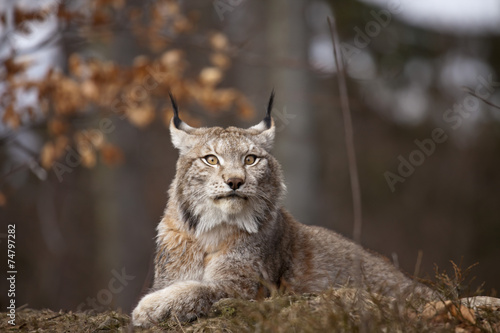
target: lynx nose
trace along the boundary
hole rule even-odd
[[[236,190],[238,189],[244,184],[244,180],[240,178],[229,178],[226,182],[226,183],[232,190]]]

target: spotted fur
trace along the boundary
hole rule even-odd
[[[193,128],[179,120],[177,113],[170,126],[173,145],[180,150],[176,176],[169,190],[169,199],[164,216],[158,226],[154,284],[151,292],[142,299],[133,312],[133,323],[137,326],[148,326],[174,315],[183,322],[206,314],[214,302],[224,297],[258,298],[264,290],[279,288],[298,293],[322,291],[331,286],[343,286],[357,281],[358,286],[387,295],[407,295],[417,293],[428,298],[436,297],[432,291],[408,278],[386,260],[365,250],[353,242],[331,231],[298,223],[281,205],[285,190],[284,180],[279,163],[270,153],[274,137],[274,123],[268,112],[264,121],[250,129],[230,128]],[[241,187],[234,191],[226,182],[231,178],[237,178],[245,181]],[[215,167],[202,160],[208,155],[215,155],[219,162]],[[255,155],[258,161],[252,165],[245,165],[244,158],[249,155]]]

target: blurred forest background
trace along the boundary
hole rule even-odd
[[[363,204],[362,244],[390,258],[408,273],[432,278],[435,264],[449,271],[451,259],[465,267],[479,263],[472,273],[488,294],[500,288],[500,108],[500,12],[497,0],[457,1],[366,0],[362,1],[302,0],[127,1],[123,0],[5,0],[0,5],[0,176],[1,266],[5,273],[7,224],[16,224],[17,304],[37,308],[78,310],[116,308],[129,312],[150,285],[155,231],[167,200],[166,192],[174,176],[177,153],[172,147],[167,125],[172,113],[167,96],[169,88],[177,98],[184,120],[193,126],[251,126],[262,119],[271,89],[277,90],[273,114],[279,129],[274,153],[283,166],[288,188],[286,206],[302,223],[326,226],[352,238],[352,202],[337,79],[326,16],[335,16],[346,68]],[[0,285],[0,305],[6,306],[6,283]]]

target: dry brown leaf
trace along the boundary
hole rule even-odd
[[[234,102],[236,98],[237,94],[236,93],[233,89],[220,89],[215,91],[214,97],[219,105],[220,109],[229,109]]]
[[[7,199],[4,193],[0,192],[0,207],[4,207],[6,205],[7,201]]]
[[[28,62],[20,62],[11,57],[11,58],[6,59],[3,63],[3,65],[5,69],[7,80],[10,81],[16,74],[21,73],[25,71],[29,64]]]
[[[55,82],[56,89],[51,97],[54,105],[54,108],[57,114],[65,115],[74,113],[77,110],[83,108],[84,101],[80,87],[80,85],[71,79],[65,78],[61,78]]]
[[[228,49],[227,48],[229,44],[227,37],[224,34],[220,33],[216,33],[211,36],[210,41],[211,46],[216,50],[222,51],[226,49]]]
[[[222,80],[223,74],[222,76],[222,72],[219,68],[213,67],[208,67],[203,69],[200,73],[200,80],[203,85],[212,86],[214,86]]]
[[[167,40],[163,39],[151,39],[149,45],[153,52],[160,52],[166,48],[167,48],[168,44]]]
[[[134,125],[138,127],[142,128],[150,124],[155,118],[155,114],[153,106],[148,104],[134,108],[127,108],[126,114],[130,122]]]
[[[455,305],[451,305],[450,307],[449,305],[449,310],[453,317],[463,322],[467,322],[473,324],[477,323],[476,322],[474,310],[473,310],[469,308],[464,305],[459,305],[459,308]]]
[[[100,152],[103,163],[109,166],[115,166],[120,164],[123,163],[124,157],[124,155],[121,149],[114,145],[109,143],[107,143],[101,147]]]
[[[45,169],[49,169],[52,165],[56,159],[55,148],[52,142],[49,142],[45,143],[41,150],[40,157],[40,162],[41,166]]]
[[[78,149],[78,153],[80,154],[81,158],[81,162],[84,167],[89,168],[93,168],[96,164],[96,155],[94,149],[89,145],[85,145],[83,146],[79,146]]]
[[[138,55],[140,56],[136,56],[133,61],[133,67],[138,68],[144,68],[150,64],[150,61],[148,57],[144,55]]]
[[[67,132],[68,126],[67,122],[57,118],[53,119],[48,122],[48,130],[51,135],[57,136],[63,134]]]
[[[161,58],[161,64],[165,66],[170,69],[174,69],[179,67],[183,65],[183,52],[180,50],[171,50],[169,51],[164,53]]]
[[[176,15],[180,14],[180,10],[179,5],[177,2],[172,1],[168,1],[168,2],[159,3],[159,6],[162,6],[165,13],[169,15]]]
[[[79,131],[75,132],[73,137],[76,144],[80,146],[81,145],[88,144],[88,140],[87,138],[82,131]]]
[[[111,3],[114,9],[121,9],[123,8],[125,4],[125,0],[112,0]]]
[[[40,109],[44,115],[47,115],[49,113],[50,107],[50,103],[48,99],[44,98],[44,97],[41,93],[39,96],[39,101],[38,99]]]
[[[223,70],[224,70],[230,67],[231,63],[231,62],[230,58],[226,55],[222,53],[215,53],[210,56],[210,60],[213,65]]]
[[[37,115],[36,114],[33,107],[32,106],[28,106],[26,109],[26,111],[30,119],[30,120],[34,121]]]
[[[422,312],[422,316],[427,319],[429,319],[433,317],[444,310],[446,306],[445,303],[441,302],[442,301],[438,301],[436,302],[430,302],[426,304]]]
[[[453,318],[454,318],[462,322],[466,322],[472,324],[476,324],[475,314],[473,310],[463,305],[456,306],[450,299],[444,302],[440,301],[427,303],[422,313],[423,318],[431,319],[436,322],[449,322]]]
[[[238,108],[238,112],[241,117],[246,120],[249,120],[253,118],[255,114],[255,112],[254,108],[250,102],[242,95],[240,95],[236,100],[236,104]]]
[[[77,77],[82,77],[83,72],[82,67],[82,62],[80,56],[74,53],[69,56],[68,60],[68,64],[69,72],[73,75]]]
[[[5,112],[2,118],[2,122],[7,125],[11,127],[12,129],[16,129],[20,126],[21,122],[20,116],[14,109],[12,105],[9,105],[5,110]]]
[[[84,97],[94,102],[98,101],[99,97],[99,89],[94,81],[93,81],[89,79],[84,81],[81,85],[81,90]]]
[[[456,327],[455,330],[456,333],[479,333],[484,332],[484,330],[483,330],[478,327],[470,325],[466,325],[462,324],[461,325]],[[486,330],[486,331],[491,332],[498,332],[495,330]]]
[[[105,142],[105,138],[103,133],[99,130],[95,129],[92,129],[88,130],[83,130],[75,133],[75,141],[79,144],[81,145],[86,144],[90,144],[94,147],[99,149],[104,143]]]
[[[54,159],[58,159],[65,154],[66,151],[66,147],[70,146],[69,145],[69,140],[67,136],[63,135],[59,135],[54,141]]]
[[[189,20],[187,18],[183,17],[178,17],[173,23],[173,27],[177,34],[178,33],[182,33],[189,32],[193,27],[193,26]]]
[[[91,143],[91,138],[88,133],[88,131],[79,131],[74,134],[74,139],[76,143],[76,147],[79,155],[80,155],[82,165],[88,168],[91,168],[95,166],[96,162],[95,150],[92,141]]]

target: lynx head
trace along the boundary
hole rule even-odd
[[[266,116],[260,123],[247,129],[232,127],[193,128],[180,120],[176,104],[171,95],[174,114],[170,127],[173,145],[180,151],[175,179],[169,194],[177,206],[179,214],[189,228],[198,236],[217,227],[231,225],[249,233],[254,233],[276,213],[285,189],[280,166],[270,152],[273,143],[275,130],[274,122],[270,115],[273,101],[274,92],[270,99]]]

